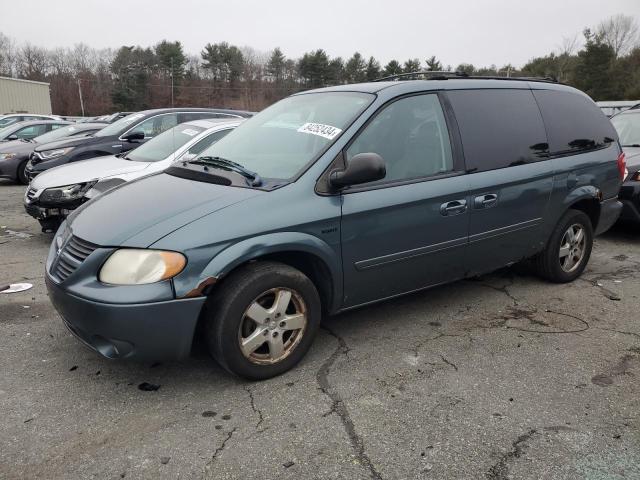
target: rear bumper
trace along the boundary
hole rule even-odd
[[[140,304],[106,304],[72,295],[50,278],[47,271],[45,278],[50,300],[72,334],[91,349],[108,358],[126,358],[150,361],[180,359],[189,355],[199,315],[205,301],[204,297]]]
[[[607,231],[613,226],[620,216],[623,206],[621,202],[616,197],[600,202],[600,215],[595,232],[595,235],[599,235]]]
[[[620,190],[619,199],[623,205],[623,209],[619,219],[628,222],[640,223],[640,182],[630,180],[625,182],[624,182]]]

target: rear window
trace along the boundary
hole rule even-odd
[[[604,147],[617,139],[617,135],[609,120],[592,100],[582,94],[571,92],[548,90],[535,90],[534,94],[542,112],[549,140],[551,154],[557,156],[579,153]]]
[[[548,147],[545,130],[540,111],[530,90],[494,89],[496,90],[469,90],[451,91],[447,94],[452,104],[461,135],[467,169],[471,171],[487,171],[539,161],[548,158]]]

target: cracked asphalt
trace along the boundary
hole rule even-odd
[[[43,278],[43,264],[51,237],[40,233],[37,224],[21,210],[24,188],[0,180],[0,283],[32,282],[32,291],[0,296],[0,347],[2,366],[0,383],[0,478],[201,479],[622,479],[640,478],[640,301],[640,230],[618,227],[597,240],[589,267],[581,279],[569,285],[548,284],[518,269],[506,269],[479,279],[463,281],[327,319],[306,359],[291,372],[269,381],[249,383],[227,375],[201,351],[184,363],[144,364],[108,361],[85,349],[67,332],[47,299]],[[138,389],[146,381],[149,392]]]

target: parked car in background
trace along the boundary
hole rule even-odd
[[[606,116],[611,117],[621,112],[635,107],[636,108],[640,107],[640,100],[627,100],[623,101],[602,101],[596,102]]]
[[[108,115],[104,115],[96,117],[96,121],[100,121],[108,123],[113,123],[118,120],[136,112],[116,112]]]
[[[119,154],[130,150],[136,147],[168,129],[185,122],[195,120],[209,118],[245,118],[252,115],[248,112],[220,109],[181,108],[169,108],[143,111],[129,115],[107,126],[91,137],[63,140],[42,146],[36,147],[27,166],[27,172],[30,179],[50,168],[62,165],[71,162],[102,156]]]
[[[589,260],[594,236],[608,229],[616,220],[622,207],[617,198],[625,168],[615,129],[590,98],[574,88],[544,81],[458,78],[437,73],[439,79],[383,82],[339,86],[295,94],[264,110],[190,161],[177,162],[164,172],[121,185],[76,210],[58,230],[47,258],[45,276],[50,298],[66,325],[84,343],[108,358],[167,359],[188,355],[195,335],[200,335],[218,362],[230,372],[251,379],[266,379],[292,368],[308,351],[324,313],[330,314],[483,273],[530,258],[539,274],[551,282],[569,282],[580,276]]]
[[[621,145],[626,155],[626,162],[628,174],[621,188],[619,197],[624,206],[621,216],[621,220],[636,223],[640,223],[640,109],[629,109],[612,117],[611,121],[619,136]]]
[[[0,129],[0,143],[9,141],[22,139],[29,140],[46,133],[71,123],[63,120],[34,120],[32,121],[27,121],[10,124]]]
[[[48,170],[34,179],[29,186],[25,194],[24,203],[26,211],[40,222],[44,232],[54,231],[69,213],[88,200],[96,197],[119,184],[166,169],[176,160],[189,160],[220,139],[240,124],[243,120],[210,119],[186,122],[162,133],[141,146],[124,154],[96,158],[64,165]]]
[[[40,120],[61,120],[62,118],[58,116],[50,115],[28,114],[7,114],[3,115],[0,115],[0,128],[7,126],[11,124],[25,121]]]
[[[7,178],[25,184],[29,183],[28,177],[26,173],[26,166],[29,159],[36,146],[40,144],[44,144],[68,137],[86,136],[92,134],[105,127],[105,123],[85,123],[81,124],[76,124],[64,125],[31,139],[21,139],[0,143],[0,178]]]

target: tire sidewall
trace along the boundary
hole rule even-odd
[[[290,369],[298,363],[310,348],[320,323],[321,311],[319,296],[313,284],[305,275],[298,271],[283,265],[283,269],[271,269],[257,272],[249,281],[234,292],[233,289],[226,289],[212,302],[211,323],[213,328],[209,329],[208,339],[215,357],[227,370],[242,377],[255,380],[269,378],[280,374]],[[273,365],[255,365],[242,354],[238,340],[238,333],[244,313],[250,304],[259,296],[267,290],[279,287],[294,290],[302,297],[307,309],[307,325],[302,339],[293,351],[283,360]]]
[[[562,283],[571,282],[581,275],[589,261],[593,245],[594,238],[592,225],[588,216],[583,212],[576,210],[569,210],[562,218],[551,237],[546,259],[549,264],[549,269],[555,280]],[[585,250],[579,266],[573,272],[567,272],[562,269],[559,260],[559,252],[562,239],[566,231],[571,225],[576,223],[582,225],[585,233]]]
[[[26,173],[26,167],[28,162],[29,161],[25,160],[19,164],[17,170],[16,175],[17,181],[21,184],[26,185],[30,184],[29,183],[28,175]]]

